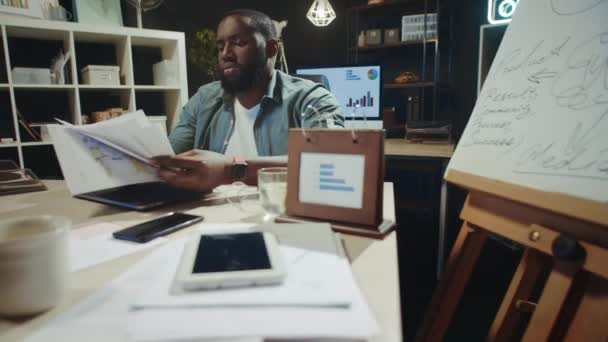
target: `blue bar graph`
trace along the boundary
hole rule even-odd
[[[334,176],[335,165],[332,163],[321,163],[320,168],[319,189],[322,190],[332,191],[347,192],[354,192],[354,187],[346,185],[346,180],[342,178],[329,178]]]
[[[345,192],[354,192],[354,187],[350,186],[341,186],[325,185],[321,184],[320,187],[321,190],[327,190]]]
[[[320,182],[323,183],[328,183],[341,184],[345,184],[345,180],[344,179],[328,178],[320,178]]]

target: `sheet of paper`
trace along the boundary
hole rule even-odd
[[[147,165],[90,137],[59,125],[49,125],[48,127],[60,165],[68,187],[72,195],[131,184],[146,182],[159,181],[156,168]]]
[[[137,112],[128,113],[114,119],[94,124],[82,126],[71,126],[72,129],[88,134],[126,153],[131,153],[138,158],[149,158],[158,155],[175,155],[167,138],[159,124],[150,123],[142,110],[135,111]]]
[[[205,291],[183,291],[175,280],[175,271],[178,266],[184,247],[183,245],[174,249],[171,254],[166,255],[166,262],[163,267],[159,265],[159,279],[147,287],[142,294],[133,303],[134,309],[184,307],[214,307],[287,306],[318,307],[347,307],[351,305],[354,289],[354,282],[348,261],[342,256],[280,245],[287,274],[282,284],[277,286],[265,286]]]
[[[358,209],[362,208],[364,179],[365,157],[362,155],[344,154],[324,153],[307,153],[301,153],[300,166],[300,173],[299,200],[300,202]]]
[[[606,23],[608,16],[608,0],[529,0],[520,2],[502,41],[470,119],[448,167],[448,171],[456,170],[549,192],[558,192],[602,202],[608,201],[608,99],[608,31]]]
[[[74,272],[130,254],[155,246],[166,241],[164,238],[158,238],[143,244],[114,239],[111,232],[122,229],[122,227],[111,223],[100,223],[88,227],[75,230],[70,235],[68,244],[69,268],[70,272]]]
[[[158,279],[158,268],[182,241],[172,241],[162,246],[139,262],[123,274],[93,294],[55,318],[47,322],[24,340],[33,342],[58,340],[65,341],[113,341],[194,339],[204,341],[230,341],[234,338],[249,340],[252,336],[309,338],[316,337],[359,338],[373,335],[378,332],[378,327],[358,289],[353,296],[354,302],[350,309],[330,308],[265,308],[245,309],[241,308],[221,309],[194,309],[130,310],[131,302],[141,290]]]

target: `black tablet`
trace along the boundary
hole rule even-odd
[[[202,197],[201,193],[173,187],[164,182],[147,182],[127,185],[101,190],[75,195],[74,197],[128,209],[137,210],[148,210],[172,203],[196,199]]]

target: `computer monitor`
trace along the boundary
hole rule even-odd
[[[296,74],[303,75],[325,75],[328,81],[331,93],[337,98],[341,105],[341,113],[348,120],[364,120],[364,118],[371,121],[381,122],[382,118],[381,93],[382,85],[382,74],[380,65],[359,65],[357,66],[338,66],[306,68],[300,68],[296,70]]]

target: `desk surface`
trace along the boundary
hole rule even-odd
[[[199,201],[158,211],[142,213],[122,210],[82,200],[71,198],[67,189],[62,181],[45,181],[50,190],[39,192],[0,197],[0,217],[5,218],[46,214],[69,216],[73,221],[75,228],[97,222],[112,222],[126,227],[171,210],[187,211],[205,216],[205,222],[211,223],[226,222],[256,222],[262,216],[248,212],[242,212],[233,205],[217,198]],[[379,241],[356,236],[340,235],[351,263],[354,276],[382,330],[382,334],[376,337],[371,341],[401,341],[401,320],[395,231],[383,240]],[[67,296],[59,306],[45,313],[30,319],[15,321],[0,318],[0,341],[21,340],[44,323],[95,291],[109,281],[123,272],[149,252],[147,251],[119,258],[72,274]],[[393,188],[391,183],[386,183],[384,193],[384,218],[395,220],[394,207]]]
[[[411,143],[404,139],[385,139],[385,150],[384,152],[386,156],[418,157],[448,158],[452,156],[455,146],[452,144],[435,144]]]

